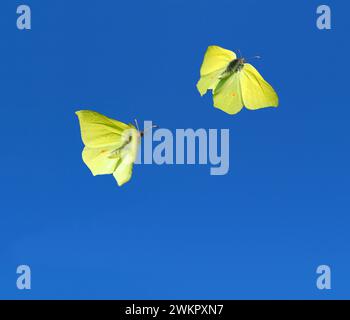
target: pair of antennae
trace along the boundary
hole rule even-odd
[[[261,59],[261,56],[258,55],[245,59],[247,61],[251,59]],[[240,49],[237,49],[238,53],[239,53],[239,57],[242,58],[242,55]]]

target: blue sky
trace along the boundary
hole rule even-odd
[[[295,1],[290,3],[269,1],[113,1],[26,0],[32,11],[32,31],[19,31],[16,27],[16,8],[22,1],[5,0],[0,3],[1,67],[0,78],[1,138],[0,267],[0,298],[31,299],[87,298],[110,299],[244,299],[270,299],[277,298],[324,299],[349,298],[350,287],[349,118],[347,59],[350,53],[348,40],[350,5],[343,1],[327,1],[332,10],[332,31],[321,31],[316,28],[316,9],[320,1]],[[125,122],[150,120],[165,128],[230,128],[230,172],[224,176],[209,176],[209,166],[173,166],[139,165],[135,167],[131,182],[119,189],[111,176],[93,177],[81,159],[82,144],[78,122],[74,113],[78,109],[92,109]],[[195,87],[204,52],[212,44],[239,51],[247,57],[259,54],[264,58],[252,62],[279,94],[281,107],[254,111],[244,110],[236,116],[230,116],[212,107],[212,96],[200,97]],[[16,287],[16,267],[22,264],[30,265],[32,272],[32,290],[19,292]],[[316,287],[316,267],[327,263],[332,269],[332,291],[319,291]]]

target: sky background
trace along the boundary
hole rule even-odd
[[[0,298],[31,299],[321,299],[350,298],[350,217],[349,188],[350,170],[348,57],[350,53],[348,40],[350,4],[345,1],[327,1],[332,10],[332,31],[319,31],[316,26],[316,9],[323,1],[219,1],[206,0],[196,1],[28,0],[24,1],[2,0],[0,4],[0,104],[2,120],[0,127],[1,146],[0,201]],[[224,176],[209,176],[209,166],[178,166],[137,165],[129,183],[119,188],[112,176],[93,177],[81,159],[82,144],[78,122],[74,112],[80,109],[91,109],[125,122],[151,120],[163,128],[230,128],[230,172]],[[201,98],[195,87],[204,53],[209,44],[240,51],[246,57],[260,55],[264,58],[252,62],[279,94],[280,107],[254,111],[244,110],[233,117],[213,107],[210,93]],[[32,31],[21,31],[16,28],[16,7],[24,3],[31,6],[32,14]],[[22,264],[30,265],[32,272],[32,290],[23,292],[16,288],[16,267]],[[332,268],[332,291],[319,291],[316,286],[316,268],[323,263]]]

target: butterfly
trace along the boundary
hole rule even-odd
[[[83,149],[82,156],[84,162],[91,171],[94,176],[99,175],[112,174],[120,187],[131,179],[132,173],[133,165],[137,157],[140,140],[143,134],[131,124],[127,124],[107,117],[95,111],[83,110],[76,112],[80,123],[81,135],[85,148]]]
[[[254,110],[267,107],[278,107],[278,96],[270,84],[266,82],[257,70],[251,64],[247,63],[244,58],[238,58],[234,52],[217,46],[209,46],[205,54],[203,62],[200,71],[200,79],[197,84],[197,88],[202,97],[210,88],[213,94],[214,106],[229,114],[236,114],[245,106],[247,109]]]

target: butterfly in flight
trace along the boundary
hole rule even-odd
[[[202,97],[208,90],[212,90],[214,103],[215,107],[231,115],[238,113],[244,106],[248,109],[253,110],[269,107],[278,107],[278,96],[270,84],[266,82],[257,70],[243,58],[238,58],[234,52],[217,46],[209,46],[205,54],[203,62],[200,71],[200,79],[197,84],[197,88]]]
[[[130,180],[132,175],[133,164],[136,161],[141,137],[143,137],[143,132],[138,130],[131,124],[127,124],[107,117],[95,111],[83,110],[76,112],[80,123],[81,135],[85,148],[83,149],[82,156],[84,162],[91,171],[94,176],[99,175],[112,174],[120,187]]]

